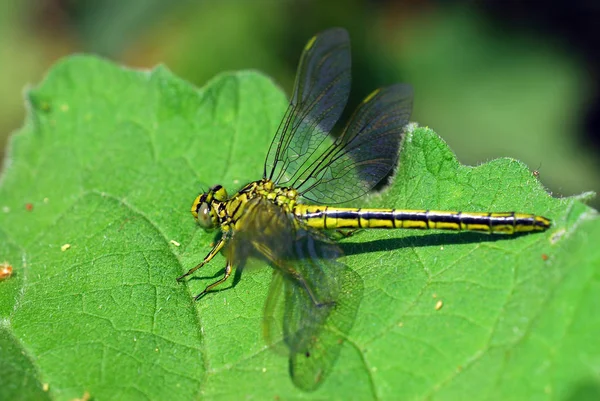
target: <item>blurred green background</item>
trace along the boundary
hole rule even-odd
[[[167,65],[174,73],[200,87],[214,75],[228,70],[257,69],[272,77],[289,95],[293,82],[296,65],[304,44],[315,33],[332,26],[343,26],[350,32],[353,52],[353,106],[375,88],[397,82],[411,82],[415,90],[413,121],[432,128],[447,141],[463,163],[475,165],[499,156],[510,156],[521,160],[540,173],[539,178],[555,195],[567,196],[590,190],[600,191],[600,158],[598,154],[599,109],[597,56],[590,49],[596,49],[590,25],[599,20],[596,5],[589,10],[574,1],[539,7],[536,2],[496,1],[393,1],[348,0],[344,1],[144,1],[5,0],[0,7],[0,148],[3,155],[8,135],[22,126],[25,112],[24,88],[39,83],[48,69],[61,57],[82,52],[99,54],[129,67],[150,68],[160,63]]]

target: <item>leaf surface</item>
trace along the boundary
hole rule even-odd
[[[474,168],[460,165],[445,143],[429,128],[413,128],[406,137],[394,182],[383,193],[369,197],[359,206],[472,211],[515,211],[536,213],[553,219],[553,227],[545,233],[514,237],[395,230],[361,231],[341,241],[346,263],[363,278],[364,294],[355,322],[331,375],[315,393],[304,393],[291,384],[286,357],[270,350],[262,337],[262,313],[271,275],[268,268],[245,271],[242,277],[196,303],[191,298],[223,272],[224,258],[220,255],[185,285],[174,279],[202,260],[215,236],[198,229],[188,211],[197,193],[219,182],[232,193],[248,181],[260,179],[265,153],[286,107],[286,96],[267,78],[251,71],[222,75],[197,90],[162,67],[146,72],[127,70],[93,57],[79,56],[63,60],[51,70],[43,84],[28,93],[29,114],[22,130],[12,137],[9,158],[0,183],[0,258],[14,265],[13,277],[0,282],[0,399],[73,399],[87,392],[95,399],[233,399],[241,395],[261,399],[466,399],[578,399],[600,395],[600,321],[597,310],[600,281],[600,226],[596,212],[575,198],[553,199],[524,165],[512,159],[498,159]]]

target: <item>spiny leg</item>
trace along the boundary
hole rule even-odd
[[[301,285],[316,307],[332,306],[335,305],[335,301],[330,301],[324,302],[320,302],[302,275],[292,267],[288,265],[285,261],[277,260],[274,256],[272,250],[260,242],[253,242],[254,247],[268,259],[272,264],[278,268],[285,274],[287,274],[300,285]]]
[[[318,299],[302,275],[297,272],[296,270],[289,266],[285,266],[284,269],[285,273],[290,274],[291,278],[301,285],[307,294],[310,298],[313,304],[318,308],[328,306],[334,306],[336,301],[329,301],[323,302]]]
[[[199,294],[193,299],[196,301],[198,300],[215,287],[226,281],[230,276],[232,271],[232,263],[229,259],[226,264],[224,276],[220,279],[209,285]]]
[[[202,262],[193,268],[188,271],[188,272],[177,278],[177,281],[181,281],[184,278],[192,274],[207,263],[222,249],[226,242],[226,238],[223,236],[207,255]]]
[[[357,229],[336,229],[336,231],[335,232],[340,235],[340,239],[344,238],[348,238],[354,235],[354,233],[358,232],[361,229],[355,228]]]

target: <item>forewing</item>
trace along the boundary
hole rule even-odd
[[[255,257],[267,261],[274,269],[274,276],[265,305],[264,332],[268,344],[277,346],[277,340],[284,344],[289,354],[289,366],[292,379],[297,386],[306,390],[315,390],[330,372],[339,354],[342,345],[354,321],[363,290],[361,278],[341,262],[342,250],[322,233],[305,228],[282,208],[263,198],[255,198],[247,202],[231,239],[228,251],[237,265],[245,265],[248,257]]]
[[[284,276],[274,269],[272,279],[270,284],[267,298],[264,305],[263,324],[263,335],[268,346],[275,350],[287,353],[287,347],[283,349],[281,341],[283,337],[282,323],[284,310],[283,306],[285,301],[283,296],[284,290]]]
[[[345,29],[335,28],[321,33],[310,40],[303,51],[298,68],[293,93],[286,113],[269,148],[265,163],[263,176],[283,186],[294,180],[301,166],[310,160],[318,157],[331,130],[341,115],[348,99],[351,81],[350,69],[351,63],[349,37]]]
[[[295,385],[304,390],[311,391],[319,387],[332,370],[348,333],[353,325],[363,291],[362,281],[359,276],[340,261],[342,253],[338,246],[318,233],[299,228],[295,232],[294,242],[290,254],[273,265],[275,272],[269,295],[265,304],[265,332],[269,345],[274,343],[274,332],[279,334],[289,353],[289,367],[291,377]],[[271,291],[281,291],[283,286],[283,297]],[[279,316],[281,321],[272,317]]]
[[[360,197],[369,191],[391,172],[398,162],[399,150],[405,127],[409,120],[412,109],[413,92],[409,85],[397,84],[374,92],[363,101],[355,112],[342,133],[318,161],[313,162],[302,169],[297,175],[298,179],[291,185],[299,191],[302,197],[313,202],[328,204],[344,203]]]

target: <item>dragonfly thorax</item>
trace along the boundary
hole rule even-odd
[[[194,201],[191,208],[191,213],[202,228],[206,230],[210,230],[219,227],[226,230],[231,226],[236,224],[248,204],[257,199],[265,199],[281,207],[284,211],[289,212],[293,209],[297,202],[298,192],[294,188],[280,187],[267,179],[263,179],[248,184],[238,191],[236,194],[229,198],[224,187],[220,185],[215,185],[207,192],[200,194]]]

